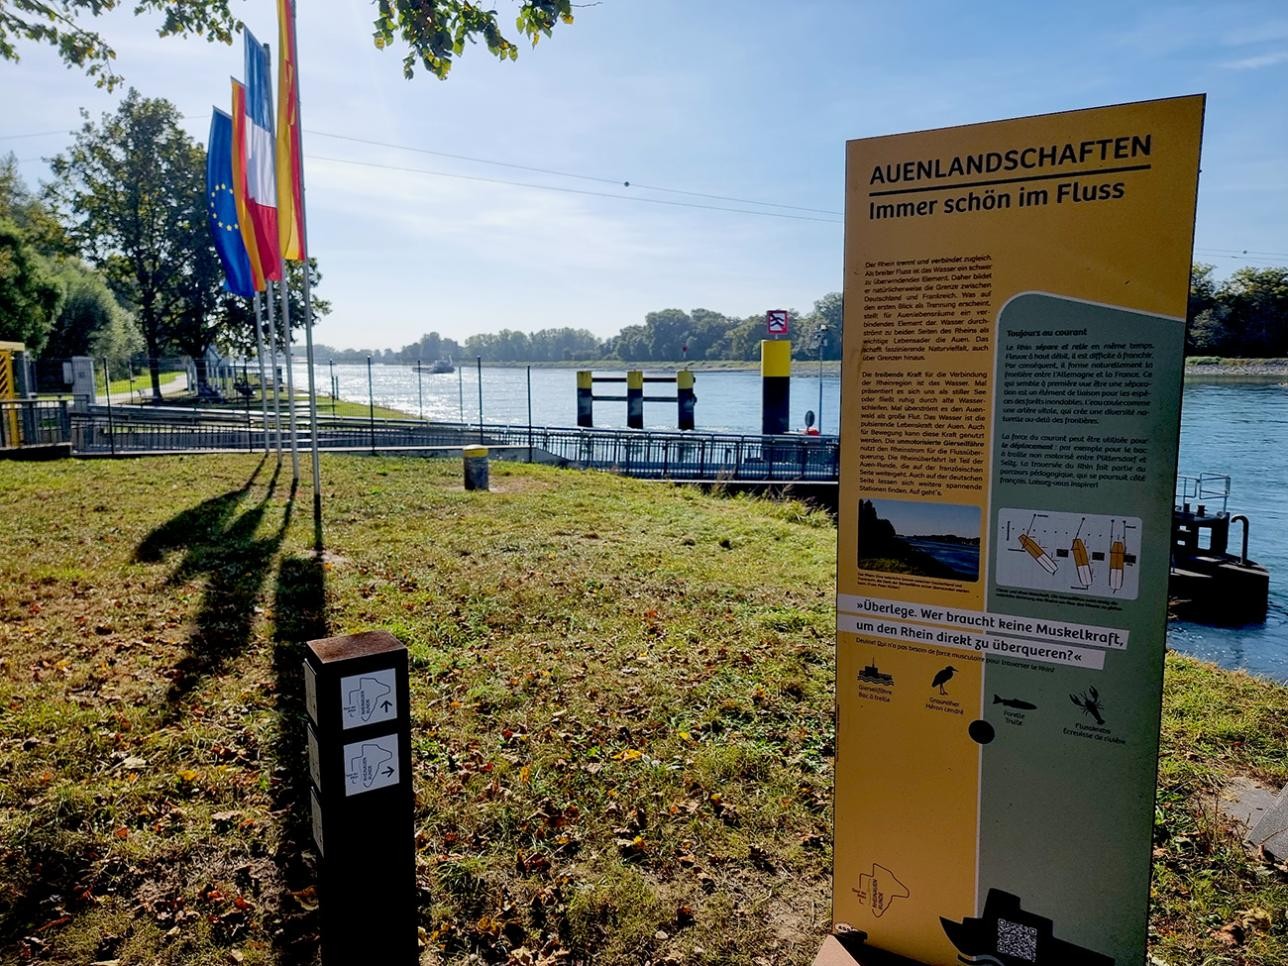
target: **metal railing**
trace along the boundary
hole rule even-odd
[[[519,456],[584,469],[601,469],[641,478],[707,480],[836,480],[838,475],[837,439],[829,436],[767,436],[692,432],[493,425],[359,417],[320,417],[318,421],[318,448],[333,451],[385,452],[458,447],[476,443],[522,451]],[[76,453],[149,453],[194,451],[263,450],[266,433],[271,443],[274,437],[273,419],[265,423],[257,412],[115,407],[111,415],[102,406],[72,416],[72,440]],[[305,449],[311,445],[307,418],[300,423],[300,448]]]
[[[1204,473],[1195,477],[1181,475],[1177,477],[1174,505],[1178,510],[1187,504],[1194,506],[1202,504],[1216,512],[1226,512],[1230,493],[1231,477],[1226,475]]]
[[[0,448],[9,448],[66,443],[71,440],[71,432],[68,405],[65,400],[50,400],[29,399],[25,400],[0,400]]]

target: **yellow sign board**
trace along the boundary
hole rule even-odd
[[[1170,538],[1186,310],[1204,99],[1194,96],[863,140],[848,143],[839,537],[834,919],[866,933],[869,945],[936,966],[965,962],[1096,966],[1144,961]]]

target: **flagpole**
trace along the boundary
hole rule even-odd
[[[290,443],[292,463],[292,482],[299,483],[299,462],[298,437],[293,385],[293,364],[290,313],[289,304],[289,286],[286,279],[285,264],[283,260],[282,280],[277,283],[282,304],[283,334],[287,391],[287,405],[289,420]]]
[[[299,484],[299,463],[298,438],[293,383],[293,366],[288,277],[285,268],[285,260],[279,247],[279,262],[281,279],[277,285],[282,304],[283,336],[288,401],[287,402],[292,463],[292,483]],[[265,42],[262,46],[266,63],[270,66],[269,71],[270,75],[272,61],[270,45]],[[271,80],[266,76],[265,85],[268,89],[270,111],[273,103]],[[275,197],[274,204],[278,203]]]
[[[269,424],[268,414],[267,389],[264,356],[263,319],[262,304],[260,294],[257,290],[253,295],[255,315],[255,329],[262,409],[262,430],[265,455],[270,452]]]
[[[301,244],[304,270],[304,305],[311,444],[315,548],[320,552],[323,548],[323,534],[317,405],[314,368],[315,362],[312,323],[311,296],[311,279],[308,260],[307,206],[305,202],[305,185],[303,172],[302,121],[296,7],[293,0],[289,5],[291,20],[291,61],[294,71],[295,123],[296,156],[299,160]]]
[[[271,380],[274,398],[274,418],[277,464],[281,465],[283,454],[282,423],[281,416],[280,391],[277,372],[277,339],[275,303],[273,297],[273,285],[272,281],[266,281],[266,299],[268,307],[268,314],[270,349],[270,355],[272,370]]]

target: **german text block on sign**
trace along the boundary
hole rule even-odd
[[[394,668],[385,668],[341,678],[340,696],[343,710],[342,720],[344,729],[346,729],[392,720],[397,716],[397,694],[395,672]]]
[[[346,797],[372,791],[389,786],[397,785],[400,781],[399,766],[398,734],[388,734],[344,745],[345,787]]]

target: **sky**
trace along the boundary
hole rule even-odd
[[[576,22],[503,64],[480,46],[468,48],[444,82],[425,74],[404,80],[401,47],[378,52],[371,41],[374,3],[313,0],[299,4],[299,45],[309,237],[333,311],[315,330],[318,341],[338,347],[399,347],[432,330],[456,338],[504,328],[584,327],[604,337],[658,309],[704,307],[740,317],[779,307],[808,311],[817,298],[841,288],[844,144],[847,139],[1198,92],[1208,98],[1195,257],[1217,264],[1220,276],[1242,265],[1288,264],[1288,10],[1282,0],[1188,4],[1138,0],[1061,5],[1014,2],[879,4],[861,0],[769,2],[738,0],[608,0],[576,8]],[[19,64],[0,62],[0,152],[13,151],[29,184],[49,178],[46,159],[66,147],[83,107],[95,117],[114,108],[125,90],[106,94],[47,50],[26,44]],[[187,130],[204,144],[213,103],[226,108],[229,75],[242,75],[242,47],[156,36],[159,19],[121,10],[97,23],[117,52],[116,70],[144,95],[168,97],[184,113]],[[264,41],[277,42],[274,0],[231,0],[234,12]],[[516,8],[512,0],[496,0],[507,29]]]
[[[889,521],[898,535],[905,536],[952,535],[968,538],[980,538],[980,511],[978,507],[952,504],[877,499],[872,501],[878,516]]]

